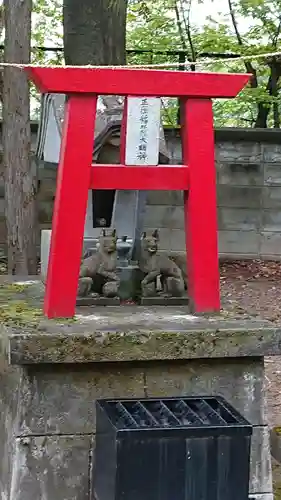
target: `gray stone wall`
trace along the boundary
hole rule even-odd
[[[250,258],[280,258],[281,240],[281,132],[270,130],[265,131],[245,129],[245,130],[226,129],[216,131],[216,153],[219,247],[220,255],[224,257],[237,258],[243,257]],[[146,216],[146,228],[158,227],[161,229],[163,248],[175,251],[181,251],[184,247],[183,216],[183,198],[181,192],[149,192]],[[167,136],[173,163],[181,163],[181,147],[179,138],[172,133]]]
[[[13,375],[10,369],[0,373],[2,380],[0,391],[0,433],[1,441],[4,445],[4,458],[0,467],[0,498],[4,500],[42,500],[90,500],[93,487],[92,477],[95,437],[95,402],[97,398],[182,396],[187,395],[218,394],[222,395],[253,424],[249,494],[262,500],[272,500],[272,482],[268,433],[263,396],[263,362],[261,358],[247,358],[239,360],[187,360],[176,362],[129,363],[66,365],[40,365],[22,367],[17,370],[17,390],[10,379]],[[4,397],[5,391],[14,393],[17,404],[17,413],[13,412]]]
[[[281,238],[281,130],[221,129],[216,131],[216,152],[219,246],[220,256],[230,258],[280,258]],[[145,218],[145,229],[151,230],[157,227],[160,231],[162,249],[174,252],[183,252],[185,241],[183,227],[183,198],[181,192],[165,192],[148,192],[148,200]],[[38,216],[41,229],[49,229],[51,225],[56,173],[53,169],[46,168],[39,171],[40,186]],[[166,136],[173,163],[181,163],[181,149],[180,138],[176,131],[168,130]],[[4,245],[6,240],[3,168],[0,163],[0,245]],[[33,123],[32,128],[33,145],[35,144],[37,125]]]

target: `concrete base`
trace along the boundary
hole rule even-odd
[[[142,297],[140,300],[140,305],[149,307],[152,306],[188,306],[189,302],[189,301],[188,297],[170,297],[156,296],[154,297]]]
[[[41,313],[42,287],[41,283],[19,284],[8,282],[0,286],[1,345],[0,349],[0,434],[2,458],[0,462],[0,490],[2,499],[17,500],[91,500],[91,473],[94,457],[95,429],[95,399],[102,397],[150,397],[215,394],[224,396],[253,426],[249,495],[260,500],[272,500],[272,481],[269,440],[264,393],[264,355],[281,354],[281,331],[270,323],[223,316],[204,318],[188,315],[185,307],[148,308],[142,307],[77,308],[77,315],[74,321],[56,321],[44,319]]]
[[[90,297],[78,297],[76,303],[77,306],[119,306],[120,304],[120,300],[118,297],[114,298],[109,298],[101,296],[102,297],[95,297],[88,296]]]

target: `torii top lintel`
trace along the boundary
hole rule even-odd
[[[227,74],[186,72],[180,71],[154,70],[123,68],[106,68],[57,67],[53,68],[43,67],[27,67],[26,70],[38,89],[43,93],[63,93],[67,94],[74,93],[89,93],[109,95],[153,96],[207,98],[231,98],[236,96],[248,82],[250,75],[246,74]]]

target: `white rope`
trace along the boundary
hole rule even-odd
[[[245,56],[240,56],[236,58],[231,57],[227,58],[221,58],[208,60],[204,60],[199,62],[193,61],[182,63],[167,63],[130,65],[114,65],[110,66],[88,65],[53,65],[31,64],[16,63],[0,62],[0,68],[10,67],[22,69],[27,68],[45,67],[52,68],[64,68],[97,69],[141,69],[164,68],[174,68],[195,66],[195,67],[201,67],[208,66],[215,63],[236,63],[240,61],[243,62],[249,60],[254,60],[279,56],[281,56],[281,51],[277,52],[267,53]]]

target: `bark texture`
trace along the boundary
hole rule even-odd
[[[126,16],[128,0],[82,0],[64,0],[63,5],[64,49],[65,63],[69,65],[124,65],[126,62]],[[96,213],[107,219],[106,215],[112,212],[115,191],[109,190],[107,191],[95,190],[93,196],[93,201]]]
[[[82,0],[64,0],[63,7],[64,39],[64,46],[65,60],[66,64],[77,65],[91,64],[96,65],[108,65],[125,64],[126,56],[125,46],[126,30],[126,20],[127,0]]]
[[[29,92],[29,83],[24,71],[16,68],[4,68],[3,95],[3,136],[5,179],[5,201],[8,242],[8,273],[21,275],[36,274],[36,231],[37,221],[36,198],[36,172],[33,168],[30,156],[31,136],[29,114],[30,103]],[[30,59],[31,18],[32,0],[4,0],[5,16],[5,62],[28,63]]]

